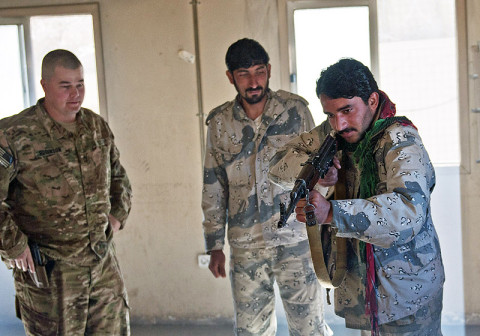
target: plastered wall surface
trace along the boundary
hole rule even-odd
[[[464,270],[465,292],[465,308],[466,322],[472,324],[480,324],[480,287],[478,282],[480,271],[480,258],[479,247],[480,227],[478,224],[480,216],[480,164],[476,162],[478,159],[480,163],[480,115],[471,112],[472,109],[480,107],[480,79],[473,79],[469,76],[469,90],[468,109],[463,112],[469,114],[470,148],[470,160],[469,173],[461,175],[463,221],[462,225],[463,235]],[[480,68],[480,23],[478,19],[480,15],[480,1],[470,0],[466,2],[467,23],[467,43],[468,71],[469,75],[476,73],[479,74]]]
[[[214,279],[208,270],[198,268],[196,256],[203,252],[203,241],[201,204],[202,174],[195,66],[178,58],[177,53],[180,49],[195,53],[191,0],[99,0],[109,123],[116,136],[116,142],[133,186],[134,196],[133,209],[126,228],[114,238],[129,292],[132,321],[149,322],[220,319],[225,320],[231,319],[233,312],[229,279]],[[226,78],[224,59],[226,50],[231,43],[245,36],[256,39],[265,46],[271,57],[272,71],[271,88],[280,89],[280,59],[276,0],[204,0],[198,5],[203,99],[204,114],[216,106],[234,97],[235,91]],[[480,268],[477,238],[480,234],[476,219],[480,217],[480,167],[476,163],[480,133],[477,128],[477,119],[474,115],[470,120],[471,170],[462,175],[462,200],[465,294],[466,313],[471,320],[480,323],[480,286],[477,281]],[[477,19],[480,14],[480,6],[475,0],[468,0],[468,36],[470,44],[480,40],[480,25]],[[15,0],[0,0],[0,8],[30,6],[89,3],[81,0]]]
[[[191,9],[187,2],[177,1],[105,1],[100,3],[109,113],[109,122],[117,135],[118,143],[134,189],[134,202],[127,229],[117,237],[118,251],[128,287],[133,318],[148,322],[191,318],[198,319],[219,315],[230,302],[227,297],[222,299],[220,293],[228,288],[227,284],[220,282],[213,287],[206,271],[197,267],[196,255],[203,252],[200,200],[201,188],[201,164],[198,121],[196,116],[197,102],[194,66],[177,57],[178,49],[193,50],[193,34]],[[212,303],[212,310],[205,310],[204,306],[209,302],[208,292],[219,299]]]

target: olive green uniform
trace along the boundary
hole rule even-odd
[[[98,115],[83,107],[76,116],[76,131],[72,133],[51,118],[45,111],[42,98],[37,104],[14,116],[0,120],[0,196],[2,202],[0,212],[0,255],[5,259],[15,259],[26,249],[28,240],[37,242],[41,251],[49,261],[48,267],[50,286],[45,289],[37,289],[27,274],[15,269],[14,274],[19,309],[27,334],[36,335],[125,335],[129,335],[127,294],[115,255],[112,239],[112,229],[108,219],[109,213],[119,220],[123,229],[131,204],[131,187],[125,171],[119,161],[119,153],[114,143],[114,137],[107,123]]]

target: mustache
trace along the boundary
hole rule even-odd
[[[244,91],[249,92],[258,90],[262,90],[263,92],[263,87],[259,86],[258,86],[254,88],[249,88]]]
[[[346,128],[342,130],[337,132],[338,135],[341,135],[348,132],[353,131],[357,131],[357,129],[353,128]]]

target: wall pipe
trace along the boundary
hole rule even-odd
[[[202,166],[202,176],[203,174],[203,163],[205,152],[205,134],[204,123],[203,100],[202,86],[201,75],[200,52],[199,44],[198,13],[197,7],[200,2],[197,0],[193,0],[189,3],[192,5],[193,13],[193,20],[195,51],[196,76],[197,86],[197,95],[198,111],[197,115],[199,119],[200,135],[201,154]]]

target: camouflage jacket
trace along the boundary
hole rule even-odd
[[[378,288],[377,296],[379,324],[391,322],[413,314],[427,304],[429,300],[442,290],[445,277],[438,238],[432,220],[430,206],[430,199],[435,183],[434,169],[417,131],[414,127],[401,125],[396,123],[387,128],[376,144],[374,154],[380,182],[376,185],[376,195],[367,199],[358,199],[361,174],[358,165],[353,159],[351,153],[340,153],[342,169],[346,169],[346,200],[332,200],[333,218],[331,225],[338,231],[337,236],[348,238],[347,249],[347,275],[343,282],[335,291],[335,310],[338,315],[344,317],[349,328],[370,329],[369,317],[365,313],[365,288],[366,266],[358,243],[362,241],[373,244]],[[300,163],[305,162],[309,153],[317,150],[331,129],[328,122],[324,122],[310,132],[303,134],[279,151],[271,162],[270,178],[286,187],[290,186],[300,170]]]
[[[119,161],[119,153],[114,143],[114,137],[108,125],[100,116],[89,110],[82,108],[77,115],[76,135],[74,135],[52,119],[46,112],[41,98],[37,104],[16,115],[0,120],[0,195],[2,203],[0,213],[0,256],[8,259],[15,258],[23,252],[29,239],[36,241],[44,253],[54,259],[58,259],[81,265],[88,265],[94,263],[105,255],[112,237],[112,231],[108,219],[109,213],[117,218],[123,226],[129,213],[131,204],[131,187],[125,171]]]
[[[281,90],[276,92],[271,91],[267,93],[268,97],[258,128],[253,120],[249,119],[237,99],[226,103],[211,111],[207,119],[208,130],[204,169],[204,184],[202,202],[204,217],[203,224],[207,251],[222,249],[224,244],[226,226],[228,222],[228,240],[231,247],[238,248],[261,248],[295,243],[307,239],[306,232],[303,224],[292,218],[283,229],[277,229],[279,217],[279,203],[287,201],[289,193],[269,181],[268,176],[269,161],[278,149],[302,132],[308,131],[315,126],[306,101],[298,96]]]

